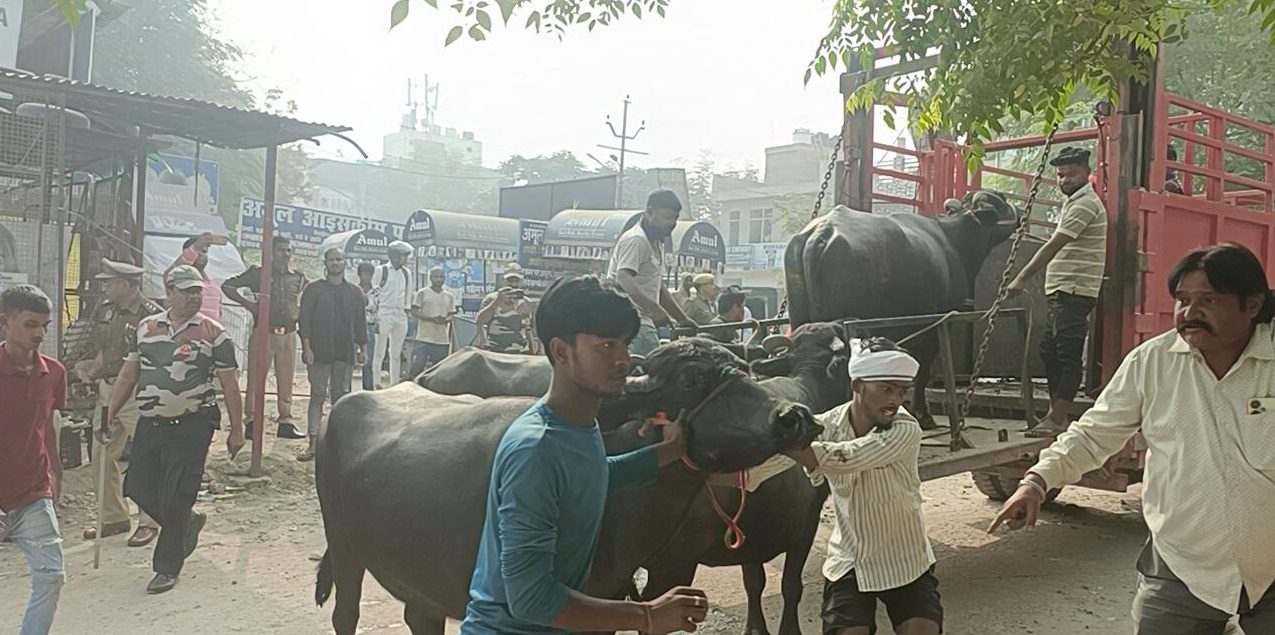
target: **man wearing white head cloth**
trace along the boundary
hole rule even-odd
[[[830,483],[836,516],[824,566],[823,633],[830,635],[875,635],[877,602],[884,602],[896,635],[936,635],[942,632],[943,614],[934,568],[935,558],[926,534],[917,464],[923,433],[915,418],[901,407],[919,369],[918,362],[890,341],[878,338],[870,340],[851,340],[849,372],[852,394],[851,401],[815,417],[825,430],[808,448],[775,457],[747,473],[747,487],[753,491],[764,481],[800,464],[816,487],[826,480]],[[735,476],[715,478],[715,484],[733,484]]]

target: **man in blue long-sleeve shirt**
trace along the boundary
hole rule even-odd
[[[680,459],[686,450],[679,425],[664,428],[664,441],[624,455],[607,458],[595,419],[600,399],[621,394],[629,369],[628,343],[639,329],[638,311],[614,282],[593,276],[571,276],[557,280],[542,297],[536,312],[536,332],[554,369],[550,392],[510,426],[497,450],[487,500],[487,513],[461,635],[534,635],[589,631],[639,630],[658,634],[693,629],[707,614],[707,599],[700,590],[678,588],[650,603],[603,600],[583,595],[589,578],[608,491],[654,482],[658,467]]]

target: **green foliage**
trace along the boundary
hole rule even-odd
[[[782,237],[793,236],[802,230],[811,220],[817,194],[812,192],[782,194],[774,199],[774,212],[775,236]],[[830,198],[826,197],[824,203],[824,212],[828,211],[832,206]]]
[[[939,4],[914,0],[837,0],[829,32],[821,42],[806,75],[871,68],[875,52],[874,42],[891,42],[890,52],[905,60],[919,59],[937,51],[936,67],[905,78],[896,88],[904,94],[915,127],[922,131],[945,131],[971,144],[970,163],[981,159],[984,142],[1004,132],[1003,118],[1040,117],[1046,126],[1062,120],[1077,88],[1084,87],[1096,98],[1114,100],[1119,86],[1131,78],[1146,79],[1148,70],[1142,55],[1152,53],[1160,41],[1179,32],[1184,10],[1169,7],[1164,0],[1094,0],[1087,4],[980,0]],[[851,112],[881,102],[889,85],[882,79],[868,81],[846,101]]]
[[[1185,17],[1212,9],[1257,15],[1250,28],[1275,36],[1275,0],[1210,0],[1207,5],[1181,5],[1162,0],[1093,0],[1083,4],[1018,0],[962,0],[954,3],[929,0],[835,0],[828,30],[818,45],[805,77],[871,68],[878,44],[885,43],[900,60],[917,60],[937,53],[937,66],[890,85],[882,80],[868,81],[846,101],[850,112],[884,103],[887,92],[902,92],[917,132],[940,131],[969,143],[971,166],[982,157],[984,142],[1005,132],[1005,119],[1042,121],[1042,129],[1064,120],[1078,90],[1085,90],[1096,99],[1115,100],[1119,86],[1130,79],[1147,79],[1147,58],[1161,42],[1171,44],[1186,38]],[[460,20],[445,39],[449,45],[467,34],[474,40],[484,39],[492,30],[490,14],[498,8],[506,25],[518,11],[526,14],[525,28],[562,37],[571,27],[606,25],[628,13],[638,18],[653,12],[663,17],[670,0],[455,0],[440,8],[435,0],[423,0]]]
[[[716,223],[720,221],[720,207],[714,200],[712,195],[713,177],[715,170],[715,161],[710,151],[702,149],[693,167],[687,171],[687,183],[689,199],[685,207],[690,217],[697,219]]]
[[[292,115],[296,104],[284,100],[278,91],[269,91],[259,103],[252,93],[237,83],[235,68],[244,55],[240,48],[220,38],[213,27],[206,0],[129,0],[129,10],[99,30],[95,37],[94,83],[114,88],[167,96],[196,99],[239,108],[260,108],[277,114]],[[218,212],[231,228],[238,224],[240,199],[245,196],[261,198],[264,187],[264,150],[238,151],[204,146],[200,152],[202,159],[217,162],[221,169],[221,183],[218,194]],[[297,145],[280,148],[277,178],[277,198],[281,203],[304,200],[309,191],[308,161],[303,150]],[[176,139],[166,152],[195,156],[195,143]]]
[[[561,150],[549,155],[542,155],[529,158],[519,154],[513,155],[500,163],[497,169],[502,172],[510,183],[518,185],[569,180],[598,175],[590,170],[571,151]]]
[[[569,28],[583,27],[592,32],[596,27],[608,25],[628,15],[639,19],[646,15],[664,16],[670,0],[450,0],[441,8],[436,0],[420,0],[441,11],[452,13],[459,22],[449,31],[444,43],[449,46],[465,35],[476,41],[483,41],[492,32],[494,24],[492,15],[498,11],[502,24],[508,25],[515,14],[525,15],[524,28],[562,38]],[[391,9],[391,29],[407,17],[409,4],[418,0],[398,0]],[[73,0],[55,0],[62,3]]]

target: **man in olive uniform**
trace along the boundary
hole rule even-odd
[[[489,294],[484,298],[476,318],[476,323],[483,333],[486,343],[484,348],[495,352],[518,353],[535,352],[533,344],[528,336],[532,328],[532,318],[534,311],[530,302],[526,298],[523,287],[524,275],[522,268],[516,263],[509,263],[502,277],[504,284],[498,291]]]
[[[93,415],[96,429],[100,429],[101,409],[109,407],[119,373],[127,353],[127,339],[143,318],[162,312],[162,307],[140,295],[140,288],[143,269],[131,264],[102,259],[100,272],[94,277],[101,282],[105,299],[95,313],[89,353],[93,356],[75,366],[84,379],[98,383],[98,400]],[[124,499],[119,461],[128,440],[133,437],[139,416],[137,400],[129,399],[117,415],[125,431],[100,446],[99,460],[105,461],[105,484],[98,490],[105,493],[102,503],[102,538],[128,532],[131,528],[129,508]],[[138,527],[128,541],[129,546],[138,547],[148,545],[159,534],[155,522],[141,510]],[[97,536],[95,527],[84,530],[84,539],[93,539]]]
[[[293,252],[290,239],[276,235],[271,246],[273,250],[270,316],[259,316],[257,297],[260,292],[261,267],[255,265],[223,283],[222,289],[226,296],[247,309],[254,317],[254,325],[249,343],[249,360],[263,344],[257,340],[256,320],[268,318],[269,324],[267,365],[260,371],[268,373],[273,364],[276,379],[278,420],[277,437],[283,439],[305,439],[306,435],[298,430],[292,409],[296,368],[296,356],[299,343],[297,332],[301,295],[308,281],[303,273],[293,270],[291,263]],[[245,405],[245,416],[250,437],[254,419],[253,400],[249,398]],[[256,386],[255,374],[258,370],[249,364],[248,386]],[[246,298],[241,292],[246,289],[251,292],[251,298]]]
[[[705,325],[711,323],[717,316],[717,298],[720,290],[716,283],[715,277],[710,273],[700,273],[693,278],[693,285],[696,291],[696,295],[686,306],[685,310],[686,316],[699,325]]]
[[[151,595],[168,591],[176,585],[185,561],[195,550],[207,515],[191,511],[198,493],[211,439],[221,420],[213,383],[220,384],[230,424],[226,447],[232,460],[245,443],[242,404],[234,346],[220,324],[200,313],[205,282],[199,271],[187,264],[172,269],[167,279],[168,310],[143,319],[129,338],[129,346],[107,416],[112,425],[106,442],[123,431],[118,416],[127,402],[136,398],[140,413],[124,492],[157,521],[161,527],[153,557],[154,578],[146,589]]]

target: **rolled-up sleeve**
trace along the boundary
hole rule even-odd
[[[1143,393],[1140,381],[1144,365],[1139,349],[1126,357],[1094,404],[1051,445],[1040,453],[1037,463],[1029,471],[1041,477],[1049,489],[1075,483],[1085,474],[1102,466],[1106,460],[1119,451],[1140,428],[1142,419]]]
[[[654,482],[658,472],[658,460],[656,447],[652,445],[630,452],[619,455],[607,457],[607,461],[609,473],[608,488],[611,493],[623,489],[648,485]]]
[[[864,436],[841,442],[815,442],[811,444],[818,466],[810,473],[812,477],[823,475],[853,474],[888,465],[918,451],[922,440],[922,432],[918,423],[912,418],[896,418],[888,428],[874,430]]]
[[[551,625],[568,601],[568,588],[554,578],[554,560],[560,512],[560,479],[554,465],[538,448],[528,448],[509,455],[499,484],[500,504],[497,510],[501,546],[500,567],[506,590],[510,613],[517,619],[541,625]]]
[[[746,489],[750,492],[756,491],[762,483],[790,469],[797,462],[785,455],[776,455],[759,465],[746,471]]]

